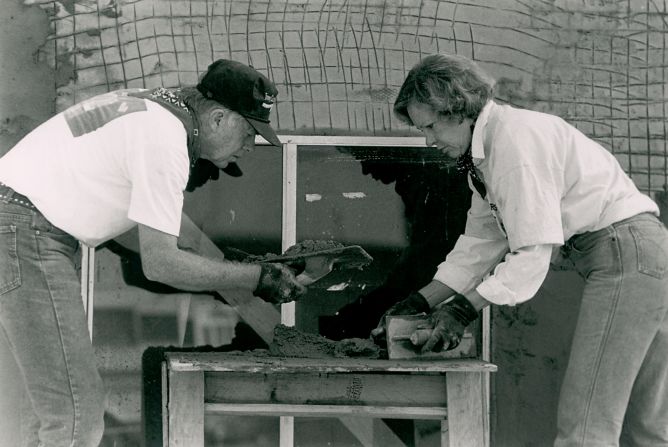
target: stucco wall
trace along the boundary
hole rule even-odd
[[[668,175],[666,163],[666,7],[666,1],[632,0],[480,0],[476,1],[324,0],[241,0],[235,1],[217,0],[81,0],[77,1],[27,0],[50,12],[50,34],[42,50],[56,75],[58,110],[90,95],[120,87],[174,86],[195,83],[198,76],[214,58],[230,58],[254,65],[277,83],[281,92],[274,121],[283,133],[318,134],[405,134],[410,132],[391,115],[391,103],[408,69],[423,55],[439,51],[459,53],[474,58],[498,79],[500,99],[560,115],[612,149],[642,189],[661,190]]]
[[[54,113],[56,89],[53,68],[46,62],[43,46],[50,32],[50,24],[46,12],[38,8],[22,6],[19,0],[3,2],[3,12],[0,18],[0,58],[3,62],[0,66],[0,154],[3,154],[31,129]]]

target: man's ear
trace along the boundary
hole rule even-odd
[[[217,128],[222,125],[223,120],[225,116],[225,110],[221,108],[213,108],[209,113],[209,123],[213,129]]]

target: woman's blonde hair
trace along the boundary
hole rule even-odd
[[[408,106],[415,102],[429,105],[438,113],[462,118],[470,118],[475,120],[488,100],[492,99],[494,95],[494,80],[475,63],[470,59],[455,55],[436,54],[426,57],[411,69],[402,85],[394,104],[394,112],[397,117],[408,124],[413,125],[412,121],[407,111]]]

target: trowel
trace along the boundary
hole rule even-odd
[[[408,316],[386,316],[386,334],[388,358],[392,360],[399,359],[424,359],[467,358],[476,356],[476,344],[472,333],[467,329],[464,333],[460,344],[452,350],[422,353],[421,349],[430,337],[433,326],[426,315],[412,315]]]
[[[304,270],[295,277],[302,285],[308,286],[323,278],[335,269],[339,270],[348,269],[359,269],[368,265],[374,260],[362,247],[357,245],[345,246],[345,247],[317,250],[289,255],[283,255],[272,257],[261,262],[293,264],[303,264]]]

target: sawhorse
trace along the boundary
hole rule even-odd
[[[397,360],[284,358],[227,353],[167,353],[163,366],[163,438],[165,447],[202,447],[204,443],[204,415],[209,413],[266,416],[406,418],[411,419],[441,419],[441,445],[461,447],[485,447],[489,445],[489,424],[483,390],[485,374],[496,371],[496,365],[472,359],[427,361]]]

